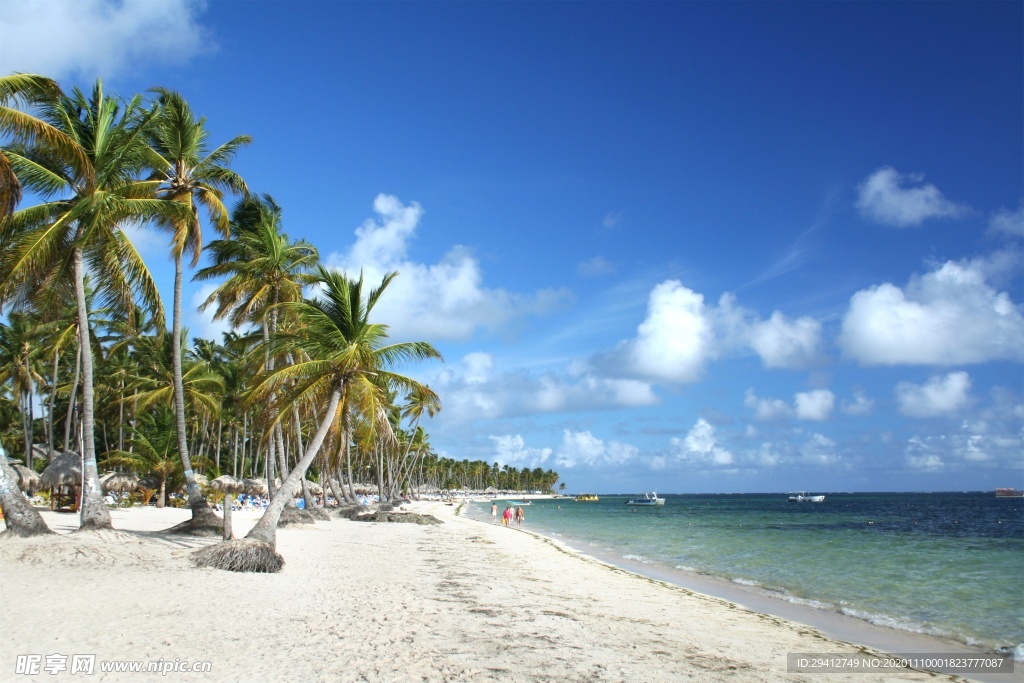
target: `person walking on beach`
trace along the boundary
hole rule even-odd
[[[517,528],[521,528],[522,521],[524,520],[525,515],[522,506],[517,506],[515,513],[515,519]]]
[[[503,514],[503,526],[510,527],[513,515],[513,510],[511,505],[508,505]]]
[[[492,523],[496,522],[497,520],[497,506],[495,502],[492,502],[491,511]]]

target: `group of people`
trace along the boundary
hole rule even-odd
[[[522,506],[516,506],[513,510],[513,506],[510,503],[503,512],[501,520],[502,526],[511,527],[514,519],[517,528],[521,528],[525,515]],[[491,510],[492,522],[497,520],[497,504],[492,502]]]

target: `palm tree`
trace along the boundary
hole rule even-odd
[[[160,481],[156,506],[162,508],[166,503],[168,478],[176,473],[181,474],[181,464],[176,452],[176,441],[174,428],[175,416],[173,408],[167,405],[161,405],[140,415],[140,426],[128,428],[132,433],[135,450],[131,452],[120,450],[113,450],[106,453],[106,464],[130,469],[142,474],[154,474]]]
[[[35,322],[26,312],[11,312],[8,325],[0,322],[0,383],[10,381],[19,398],[20,409],[25,450],[25,465],[32,468],[33,422],[33,408],[34,387],[43,380],[37,368],[40,349],[37,343],[38,327]]]
[[[2,443],[0,443],[0,509],[3,513],[6,529],[5,534],[12,534],[23,537],[48,534],[53,533],[46,525],[38,511],[32,506],[19,489],[17,483],[17,475],[9,464]]]
[[[70,279],[74,284],[82,365],[82,411],[84,478],[81,529],[110,528],[111,524],[99,485],[95,452],[93,366],[85,288],[86,261],[107,301],[127,308],[137,296],[154,309],[160,308],[157,288],[137,251],[121,229],[127,225],[158,219],[169,222],[188,219],[188,208],[177,202],[161,201],[155,194],[158,182],[139,179],[151,155],[144,134],[160,111],[144,109],[138,95],[126,103],[105,95],[99,80],[88,97],[79,90],[41,107],[41,118],[72,141],[75,155],[45,144],[14,145],[4,150],[13,170],[23,183],[44,198],[53,198],[37,206],[16,211],[5,219],[0,244],[0,299],[14,298],[15,306],[37,291],[57,286]]]
[[[202,280],[227,276],[225,280],[201,306],[200,311],[216,303],[215,319],[228,318],[235,329],[251,323],[259,323],[263,334],[265,371],[273,370],[275,361],[269,350],[278,327],[278,303],[301,301],[304,288],[315,280],[309,272],[318,262],[319,256],[315,247],[302,240],[292,242],[282,230],[282,211],[270,195],[265,194],[260,197],[249,197],[241,200],[234,208],[231,225],[231,239],[211,242],[208,249],[214,256],[214,264],[198,271],[194,279]],[[267,439],[267,472],[268,486],[273,486],[273,465],[275,452],[281,459],[281,468],[284,475],[284,457],[277,445],[282,441],[279,431]],[[264,416],[265,421],[274,421],[275,400],[270,396]]]
[[[13,74],[0,77],[0,136],[10,136],[19,144],[28,145],[38,143],[59,151],[75,164],[85,165],[86,161],[81,149],[61,130],[14,105],[21,104],[30,107],[59,100],[61,93],[58,83],[48,78],[32,74]],[[0,149],[0,216],[9,215],[21,199],[21,185],[9,159],[4,151]]]
[[[192,514],[191,523],[174,528],[183,531],[221,533],[222,523],[209,507],[195,480],[187,444],[181,359],[182,257],[190,254],[192,268],[198,263],[202,249],[202,232],[198,208],[204,207],[211,222],[226,239],[229,235],[229,215],[222,201],[224,190],[248,196],[248,189],[241,177],[227,166],[239,149],[252,141],[249,136],[238,136],[210,152],[207,144],[208,132],[204,127],[205,119],[197,118],[181,94],[165,89],[156,89],[162,109],[161,115],[149,130],[149,143],[156,155],[151,162],[154,168],[154,177],[161,182],[160,195],[165,200],[179,204],[187,209],[189,219],[172,221],[165,225],[172,231],[171,252],[175,265],[172,321],[174,406],[176,418],[177,448],[184,471],[188,499]]]
[[[285,403],[298,402],[314,406],[327,405],[319,428],[262,517],[243,540],[229,542],[198,552],[194,558],[197,564],[241,571],[277,571],[283,562],[274,549],[277,523],[285,506],[321,447],[329,431],[340,424],[343,417],[339,409],[345,396],[349,405],[359,404],[365,415],[383,415],[386,411],[386,394],[380,390],[382,386],[407,392],[430,390],[407,377],[394,372],[389,368],[404,361],[442,358],[435,348],[426,342],[387,343],[387,325],[369,322],[370,313],[397,272],[386,275],[380,286],[364,294],[364,279],[353,280],[340,273],[318,267],[316,277],[321,290],[318,299],[278,304],[281,308],[294,315],[299,324],[293,331],[281,335],[271,344],[273,353],[292,353],[297,362],[266,373],[254,388],[250,401],[260,401],[271,395],[282,394]]]

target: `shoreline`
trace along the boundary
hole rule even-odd
[[[734,578],[674,564],[658,556],[657,550],[631,550],[621,543],[615,549],[600,541],[601,536],[587,536],[584,530],[570,525],[564,528],[549,515],[536,518],[531,530],[563,544],[579,553],[636,573],[734,602],[748,608],[794,620],[823,630],[833,637],[860,643],[891,652],[942,652],[1019,657],[1023,648],[1014,640],[980,636],[973,642],[967,635],[902,619],[895,611],[885,615],[881,609],[876,613],[848,611],[839,607],[844,604],[833,595],[831,603],[812,594],[797,596],[781,588],[772,588],[744,578]],[[474,505],[467,516],[487,522],[486,510]],[[1024,668],[1024,661],[1017,659],[1017,668]]]
[[[647,680],[772,681],[925,681],[962,679],[905,669],[875,674],[851,673],[804,674],[787,672],[787,652],[862,653],[865,649],[797,623],[628,571],[576,552],[534,532],[518,533],[456,513],[457,507],[417,501],[411,509],[441,518],[441,525],[367,523],[338,520],[278,529],[278,549],[287,563],[279,574],[240,574],[190,567],[191,551],[218,540],[168,536],[161,531],[188,517],[188,511],[174,508],[111,510],[116,531],[0,541],[0,598],[5,606],[6,655],[0,658],[0,678],[14,671],[16,654],[93,654],[99,660],[209,661],[212,673],[175,672],[175,679],[190,681],[237,679],[327,681],[616,681],[642,677]],[[45,512],[50,528],[65,534],[77,527],[77,516]],[[234,515],[236,536],[244,533],[260,516],[255,512]],[[99,673],[96,681],[140,680],[139,674]],[[19,675],[17,681],[75,680],[42,672],[37,676]],[[1021,680],[1017,673],[988,680]]]

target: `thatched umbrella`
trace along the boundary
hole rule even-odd
[[[316,496],[323,494],[323,487],[316,483],[306,480],[305,483],[310,493]]]
[[[258,495],[260,496],[268,494],[267,484],[265,479],[243,479],[244,492],[249,495]]]
[[[197,484],[201,488],[209,486],[209,482],[208,478],[204,475],[199,473],[194,473],[194,477]]]
[[[223,491],[225,495],[223,518],[223,537],[225,541],[233,539],[231,518],[232,502],[232,498],[233,494],[241,492],[245,490],[245,483],[229,475],[223,475],[210,482],[209,486],[216,490]]]
[[[121,493],[134,491],[139,487],[140,479],[131,473],[119,472],[112,472],[102,476],[100,479],[101,487],[104,493],[116,492]]]
[[[12,467],[15,471],[17,475],[17,484],[19,489],[24,492],[33,495],[36,490],[40,488],[41,478],[35,471],[21,464],[11,464]]]
[[[50,464],[45,468],[40,476],[40,482],[41,488],[51,489],[51,509],[64,506],[60,503],[71,503],[77,508],[77,492],[82,483],[82,468],[80,456],[73,452],[64,452],[52,458]],[[70,501],[67,496],[58,492],[65,486],[71,489]]]

